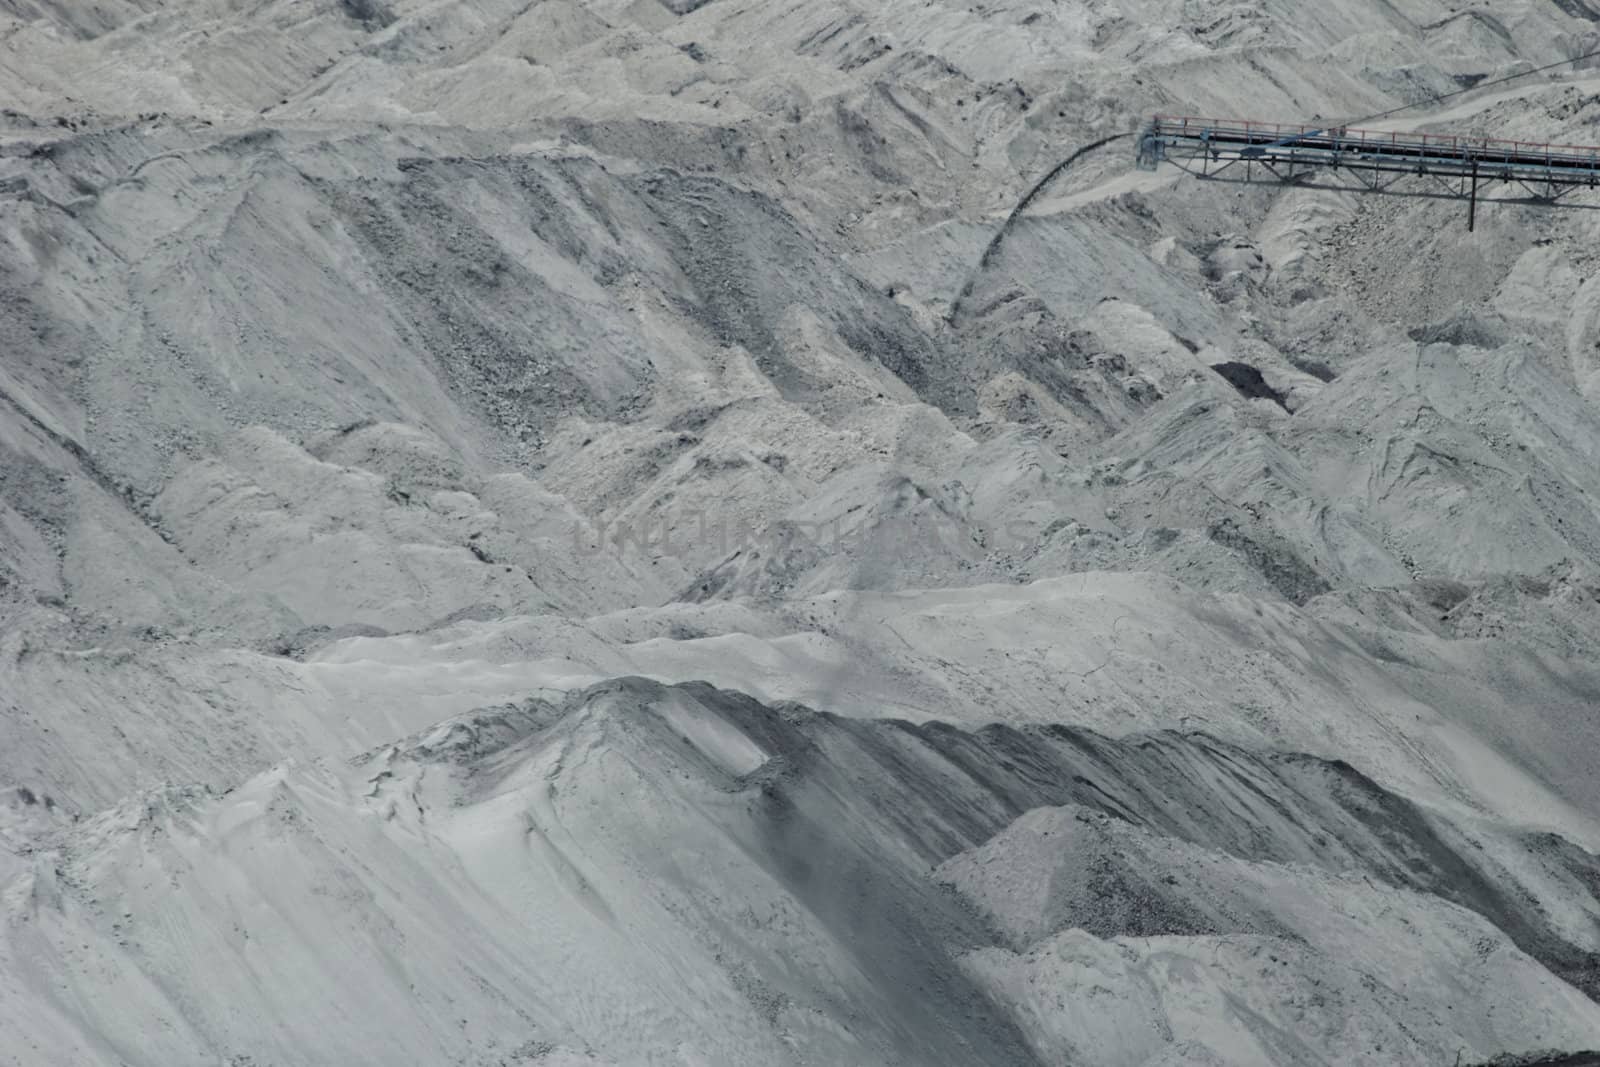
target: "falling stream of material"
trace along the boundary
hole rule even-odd
[[[1020,199],[989,243],[974,272],[969,278],[952,304],[947,321],[956,324],[964,302],[971,294],[979,278],[996,259],[1003,242],[1027,207],[1035,200],[1050,183],[1080,158],[1115,141],[1130,137],[1131,133],[1120,133],[1103,138],[1079,149],[1048,172]]]

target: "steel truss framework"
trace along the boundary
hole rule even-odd
[[[1600,147],[1560,145],[1445,135],[1283,125],[1236,120],[1157,116],[1139,137],[1138,166],[1151,171],[1166,160],[1203,179],[1247,182],[1262,180],[1312,187],[1391,193],[1402,182],[1414,186],[1420,178],[1423,188],[1410,190],[1407,195],[1467,200],[1469,230],[1475,229],[1477,203],[1487,185],[1517,185],[1526,195],[1524,202],[1554,204],[1578,190],[1600,186]]]

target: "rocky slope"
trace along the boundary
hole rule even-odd
[[[1563,210],[1489,202],[1470,236],[1452,203],[1133,175],[1127,140],[1074,162],[994,239],[1021,196],[1072,151],[1161,111],[1348,120],[1600,48],[1600,10],[1571,2],[1257,4],[1112,0],[1046,5],[345,0],[0,4],[0,633],[0,1063],[912,1064],[1445,1063],[1600,1048],[1600,669],[1600,345],[1588,194]],[[1496,87],[1388,121],[1542,140],[1600,142],[1600,77],[1581,69]]]

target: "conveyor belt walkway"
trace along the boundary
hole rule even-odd
[[[1469,200],[1468,229],[1474,229],[1480,182],[1519,183],[1535,201],[1554,202],[1576,188],[1600,186],[1600,147],[1527,142],[1455,135],[1287,125],[1251,121],[1157,115],[1143,131],[1138,142],[1138,164],[1146,170],[1168,160],[1201,177],[1216,179],[1229,172],[1245,181],[1258,179],[1311,184],[1312,174],[1337,174],[1344,182],[1340,187],[1383,192],[1402,178],[1423,177],[1437,187],[1432,194]]]

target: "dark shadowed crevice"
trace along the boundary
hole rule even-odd
[[[1268,384],[1258,368],[1241,362],[1230,361],[1211,365],[1211,369],[1227,381],[1240,393],[1249,398],[1269,399],[1287,411],[1286,396]]]

